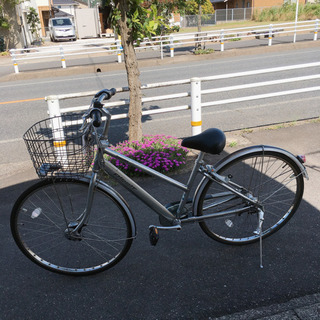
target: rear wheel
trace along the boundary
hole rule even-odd
[[[120,261],[130,248],[133,238],[131,222],[124,208],[110,193],[99,187],[95,189],[90,217],[87,223],[77,235],[72,233],[85,211],[89,182],[66,179],[57,179],[53,180],[43,180],[31,187],[22,194],[14,206],[11,216],[11,228],[13,236],[18,246],[27,257],[42,267],[58,273],[77,275],[87,275],[106,270]]]
[[[218,173],[229,178],[234,183],[242,187],[241,191],[249,197],[257,199],[263,208],[264,214],[263,231],[262,236],[266,237],[274,233],[287,223],[297,209],[302,198],[304,186],[303,178],[300,168],[288,157],[281,153],[270,151],[258,151],[260,152],[250,153],[237,158],[219,169]],[[254,242],[259,239],[259,235],[255,233],[258,227],[259,217],[256,209],[252,208],[241,213],[204,220],[199,223],[203,231],[210,237],[221,242],[229,244],[246,244]],[[203,189],[199,198],[199,202],[197,212],[198,216],[217,213],[224,211],[243,208],[248,205],[243,199],[228,191],[208,178],[204,183]]]

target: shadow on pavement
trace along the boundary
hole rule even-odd
[[[76,317],[87,319],[207,319],[248,309],[284,302],[296,297],[319,292],[320,280],[319,238],[319,211],[304,201],[295,215],[284,228],[264,241],[264,269],[259,269],[259,244],[238,247],[221,244],[212,240],[205,235],[197,224],[187,225],[179,232],[164,231],[160,233],[160,239],[156,247],[150,247],[148,236],[148,225],[158,223],[157,215],[130,194],[118,188],[128,202],[136,219],[138,235],[126,257],[112,269],[98,275],[87,277],[72,277],[55,274],[42,269],[28,260],[18,249],[11,236],[9,224],[10,212],[14,202],[21,192],[35,181],[27,181],[0,190],[1,208],[0,232],[1,250],[0,285],[1,319],[72,319]],[[180,195],[180,191],[154,179],[146,178],[142,182],[147,191],[160,199],[166,199],[165,203],[173,201]],[[181,173],[176,179],[185,182],[187,176]]]

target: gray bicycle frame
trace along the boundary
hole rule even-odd
[[[110,125],[111,115],[107,109],[103,108],[101,110],[106,119],[102,134],[98,140],[98,150],[94,164],[93,171],[94,173],[91,179],[90,191],[92,190],[96,180],[97,174],[100,168],[126,188],[159,215],[163,217],[173,226],[179,225],[183,222],[191,222],[234,214],[238,214],[244,212],[253,207],[260,211],[262,209],[257,200],[253,197],[249,197],[241,192],[242,187],[233,183],[228,177],[222,176],[217,173],[219,164],[238,156],[237,152],[220,161],[217,168],[209,165],[205,166],[203,162],[204,153],[200,152],[196,160],[187,184],[182,183],[152,169],[109,148],[109,143],[107,137]],[[188,200],[192,186],[199,171],[205,178],[210,179],[230,192],[212,195],[212,199],[226,196],[226,194],[231,196],[242,198],[246,204],[243,208],[196,216],[195,211],[193,206],[192,216],[180,220],[180,215]],[[175,215],[167,208],[159,202],[140,186],[109,161],[104,158],[104,154],[111,156],[124,161],[148,174],[160,179],[184,191],[183,192]],[[301,168],[301,174],[306,175],[306,171],[302,164],[290,153],[279,148],[263,146],[256,146],[257,150],[271,149],[284,154],[292,159]],[[87,210],[90,211],[93,192],[89,191]],[[197,190],[193,198],[193,202],[197,201]],[[249,149],[244,149],[238,152],[251,152]],[[96,136],[99,136],[96,131]]]
[[[98,141],[98,151],[94,162],[93,173],[90,185],[87,206],[87,211],[90,212],[91,205],[93,194],[93,186],[96,182],[97,174],[100,168],[113,178],[148,206],[160,216],[164,217],[173,227],[181,224],[181,222],[192,222],[199,220],[244,212],[253,206],[257,206],[257,201],[246,196],[237,190],[238,186],[233,184],[225,177],[219,175],[215,172],[208,172],[203,165],[204,152],[200,152],[196,160],[192,171],[186,185],[152,169],[109,148],[109,143],[106,137],[108,133],[111,117],[110,113],[104,108],[101,109],[106,119],[102,135]],[[180,221],[180,215],[187,202],[196,176],[200,172],[205,176],[219,184],[228,190],[233,194],[242,198],[249,204],[243,208],[205,215],[200,217],[195,217],[192,211],[192,216]],[[104,154],[111,156],[126,162],[148,174],[164,181],[182,190],[183,192],[175,215],[171,213],[167,207],[163,205],[124,173],[109,161],[104,158]]]

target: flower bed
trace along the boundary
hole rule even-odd
[[[145,135],[141,141],[135,141],[130,143],[127,141],[121,143],[111,148],[114,150],[153,169],[162,173],[168,173],[183,167],[186,163],[186,157],[189,149],[182,147],[180,141],[176,138],[163,135]],[[144,173],[139,169],[135,168],[122,161],[109,156],[108,159],[110,161],[120,169],[129,175],[141,175]]]

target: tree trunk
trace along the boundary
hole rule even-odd
[[[200,4],[199,3],[198,10],[199,10],[198,17],[198,31],[199,33],[197,35],[197,40],[198,40],[197,44],[196,49],[202,49],[202,45],[201,30],[201,23],[202,9]]]
[[[121,18],[119,21],[119,25],[124,56],[125,65],[127,74],[128,84],[130,91],[129,119],[129,141],[140,140],[142,137],[142,104],[141,83],[139,78],[140,74],[137,60],[134,48],[134,40],[131,35],[127,25],[127,21],[126,12],[128,11],[127,2],[126,0],[120,0],[116,2],[121,12]]]

